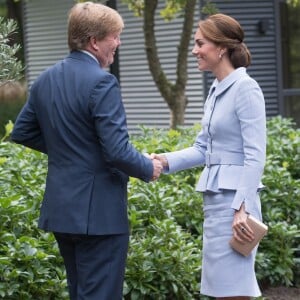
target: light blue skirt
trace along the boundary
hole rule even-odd
[[[256,251],[258,249],[254,249],[248,257],[244,257],[233,250],[228,243],[233,234],[232,229],[234,210],[230,207],[236,191],[225,190],[221,193],[204,193],[204,213],[203,236],[203,253],[202,264],[201,287],[200,293],[206,295],[213,297],[247,296],[252,297],[259,297],[261,294],[257,281],[254,268]],[[261,207],[259,195],[257,193],[257,209],[255,217],[261,219]]]

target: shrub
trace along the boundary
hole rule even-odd
[[[300,268],[300,233],[299,229],[300,219],[300,130],[295,128],[295,123],[290,119],[286,119],[279,117],[273,117],[268,122],[267,161],[263,178],[263,182],[266,187],[261,195],[263,215],[265,221],[269,226],[269,232],[265,239],[261,242],[257,266],[259,276],[264,283],[275,285],[292,285],[300,284],[299,280]]]
[[[12,19],[6,19],[0,15],[0,87],[0,139],[5,133],[3,130],[4,125],[10,120],[14,121],[17,115],[24,103],[25,93],[25,88],[16,80],[20,80],[23,76],[23,70],[22,62],[17,58],[17,54],[21,47],[19,44],[12,43],[12,37],[18,30],[17,22]]]
[[[45,233],[37,229],[37,222],[39,207],[43,194],[46,170],[46,157],[42,154],[24,147],[7,142],[2,141],[0,145],[0,234],[1,241],[0,248],[0,298],[14,300],[49,299],[67,299],[65,274],[60,256],[58,254],[58,249],[52,234]]]
[[[25,83],[15,82],[10,82],[6,84],[1,86],[0,87],[0,139],[5,133],[4,127],[6,123],[10,121],[14,122],[18,114],[23,106],[25,102],[26,94],[26,88]]]
[[[18,44],[9,45],[11,40],[11,36],[18,30],[16,22],[12,19],[5,20],[4,17],[0,16],[0,54],[1,52],[0,59],[0,86],[7,83],[7,82],[14,81],[20,78],[23,70],[22,64],[16,57],[16,55],[19,50],[21,46]]]
[[[131,177],[129,184],[129,217],[131,225],[131,238],[128,256],[124,289],[124,300],[200,299],[199,286],[201,266],[202,232],[203,215],[202,208],[202,195],[193,190],[201,172],[201,168],[176,173],[172,175],[162,175],[158,181],[147,184]],[[9,124],[6,128],[8,134],[4,136],[0,145],[0,299],[68,299],[63,264],[52,234],[38,230],[36,225],[44,189],[47,162],[45,155],[21,146],[5,141],[13,124]],[[299,170],[300,136],[299,131],[289,119],[273,118],[268,121],[268,156],[263,181],[266,187],[261,196],[264,220],[269,226],[269,232],[260,245],[256,265],[258,278],[261,284],[276,285],[296,285],[299,274],[299,229],[300,195]],[[143,134],[133,137],[133,141],[137,148],[143,152],[161,152],[177,150],[192,145],[200,127],[166,131],[146,128],[142,128]]]

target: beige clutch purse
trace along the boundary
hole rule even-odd
[[[254,233],[254,240],[251,242],[247,242],[244,244],[242,244],[232,237],[232,238],[229,243],[232,248],[241,254],[245,256],[248,256],[253,249],[261,240],[267,233],[269,227],[254,217],[250,215],[247,219],[247,223],[253,231]]]

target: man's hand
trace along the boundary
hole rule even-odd
[[[163,169],[163,166],[161,162],[159,161],[161,160],[156,159],[152,159],[153,167],[153,172],[152,181],[157,180],[159,177]]]
[[[150,154],[151,159],[155,159],[159,160],[164,168],[168,168],[169,164],[168,166],[168,161],[165,155],[161,154],[151,153],[151,156]]]

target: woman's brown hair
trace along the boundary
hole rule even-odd
[[[246,67],[250,65],[251,61],[251,55],[249,50],[244,42],[244,32],[241,26],[238,21],[233,18],[229,16],[224,14],[219,13],[210,16],[205,19],[200,21],[198,25],[201,32],[206,39],[210,41],[219,46],[227,48],[229,58],[234,68],[242,67]]]

